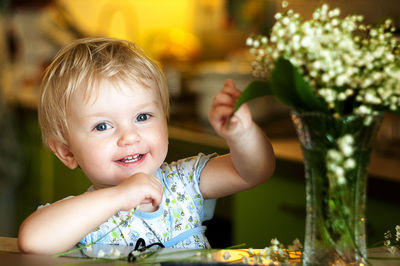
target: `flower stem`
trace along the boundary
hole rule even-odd
[[[52,256],[54,257],[58,257],[68,255],[75,252],[80,251],[81,251],[85,248],[89,247],[95,244],[96,244],[113,231],[123,224],[129,220],[129,219],[133,214],[139,206],[130,211],[126,219],[123,220],[113,228],[105,234],[98,239],[91,243],[84,245],[79,245],[79,247],[74,249],[69,250],[65,252],[59,253]]]

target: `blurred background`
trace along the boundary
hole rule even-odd
[[[0,0],[0,235],[16,237],[20,223],[40,205],[86,191],[90,184],[80,170],[70,171],[42,146],[36,111],[39,86],[43,71],[60,48],[74,39],[89,36],[107,36],[125,39],[138,43],[151,57],[160,62],[166,74],[171,96],[170,147],[167,162],[202,152],[206,153],[215,152],[222,154],[227,152],[227,146],[213,131],[207,121],[208,110],[212,97],[219,91],[225,79],[233,78],[241,90],[252,80],[250,64],[252,59],[244,43],[250,34],[267,34],[274,22],[274,14],[280,10],[281,1],[276,0],[30,0]],[[253,116],[271,139],[277,156],[277,169],[271,180],[256,188],[219,200],[214,219],[208,223],[208,236],[212,245],[221,248],[236,244],[245,243],[253,247],[263,247],[268,245],[271,238],[277,237],[282,243],[289,244],[294,238],[304,239],[305,202],[304,181],[304,172],[301,153],[290,118],[289,109],[268,96],[249,103]],[[400,122],[396,116],[387,115],[378,136],[371,163],[368,188],[367,227],[369,244],[383,239],[383,233],[400,222]],[[388,17],[392,17],[398,27],[400,22],[400,7],[397,0],[376,1],[372,0],[326,1],[332,7],[340,7],[343,15],[351,13],[363,14],[367,23],[377,23]],[[307,18],[322,1],[316,0],[291,0],[289,6]]]

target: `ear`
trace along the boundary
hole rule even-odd
[[[65,165],[71,169],[74,169],[78,167],[78,164],[73,154],[70,150],[68,146],[64,143],[60,141],[52,139],[49,139],[48,142],[49,147],[52,151]]]

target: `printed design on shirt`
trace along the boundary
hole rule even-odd
[[[145,215],[141,215],[141,211],[136,211],[132,216],[128,218],[129,211],[121,211],[116,214],[82,239],[81,243],[86,244],[91,243],[103,237],[98,243],[107,244],[134,245],[139,238],[143,238],[147,244],[158,242],[164,243],[173,238],[190,229],[201,226],[202,221],[201,214],[203,211],[204,201],[200,192],[199,179],[198,175],[201,171],[208,159],[216,155],[207,155],[200,154],[197,156],[188,158],[169,164],[163,163],[157,176],[162,181],[164,194],[163,201],[160,206],[161,210]],[[199,233],[188,237],[174,246],[181,248],[210,248],[208,241],[203,233]],[[117,229],[115,226],[126,220]],[[104,237],[104,235],[112,230],[112,232]]]

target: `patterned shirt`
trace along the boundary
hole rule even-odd
[[[209,159],[216,156],[216,154],[205,155],[200,153],[196,156],[180,160],[170,164],[164,163],[157,171],[156,175],[162,182],[164,192],[161,204],[157,210],[153,212],[144,212],[136,209],[130,216],[130,211],[120,211],[87,235],[79,242],[82,244],[87,244],[95,242],[99,244],[135,245],[139,238],[143,238],[147,245],[158,242],[162,243],[165,247],[184,248],[210,248],[209,242],[204,234],[205,228],[202,224],[203,221],[211,219],[213,215],[215,206],[216,200],[204,200],[200,190],[199,180],[200,174]]]

